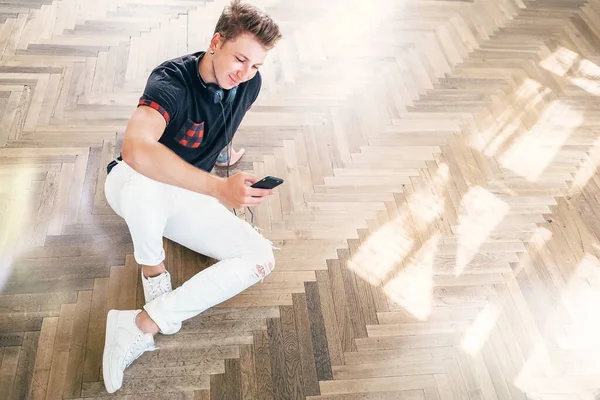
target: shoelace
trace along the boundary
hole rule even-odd
[[[143,338],[143,334],[139,334],[133,344],[131,345],[126,354],[123,361],[124,369],[128,367],[138,358],[146,351],[153,351],[159,349],[155,346],[150,346],[142,340]]]
[[[158,289],[159,291],[160,289],[160,294],[171,291],[172,290],[171,285],[170,279],[167,278],[166,274],[165,274],[157,281],[159,282],[151,282],[150,285],[150,292],[152,297],[156,297]]]

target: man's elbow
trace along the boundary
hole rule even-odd
[[[124,162],[134,169],[137,169],[140,165],[144,163],[144,152],[142,148],[143,146],[139,141],[133,140],[129,140],[125,139],[123,142],[122,151],[122,157]]]
[[[123,141],[122,150],[122,155],[123,161],[136,170],[144,169],[151,165],[153,161],[153,155],[159,144],[158,141],[160,136],[164,130],[164,119],[159,113],[152,109],[145,107],[138,108],[128,123]]]

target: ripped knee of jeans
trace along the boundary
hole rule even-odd
[[[270,274],[274,268],[274,264],[271,262],[267,262],[269,263],[261,264],[257,264],[256,263],[254,273],[255,271],[256,278],[260,279],[261,281],[262,282],[266,276]]]
[[[273,270],[275,266],[275,261],[273,251],[273,249],[277,249],[273,246],[272,242],[264,238],[261,244],[261,250],[254,258],[254,267],[253,272],[256,278],[262,282],[266,276],[270,274]]]

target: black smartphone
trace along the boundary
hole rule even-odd
[[[271,176],[266,176],[266,177],[257,182],[250,186],[254,188],[268,189],[272,189],[278,186],[283,183],[283,179]]]

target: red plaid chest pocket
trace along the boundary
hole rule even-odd
[[[194,149],[200,147],[203,139],[204,131],[204,122],[198,123],[193,122],[192,120],[188,119],[187,121],[175,136],[175,141],[179,143],[181,146]]]

